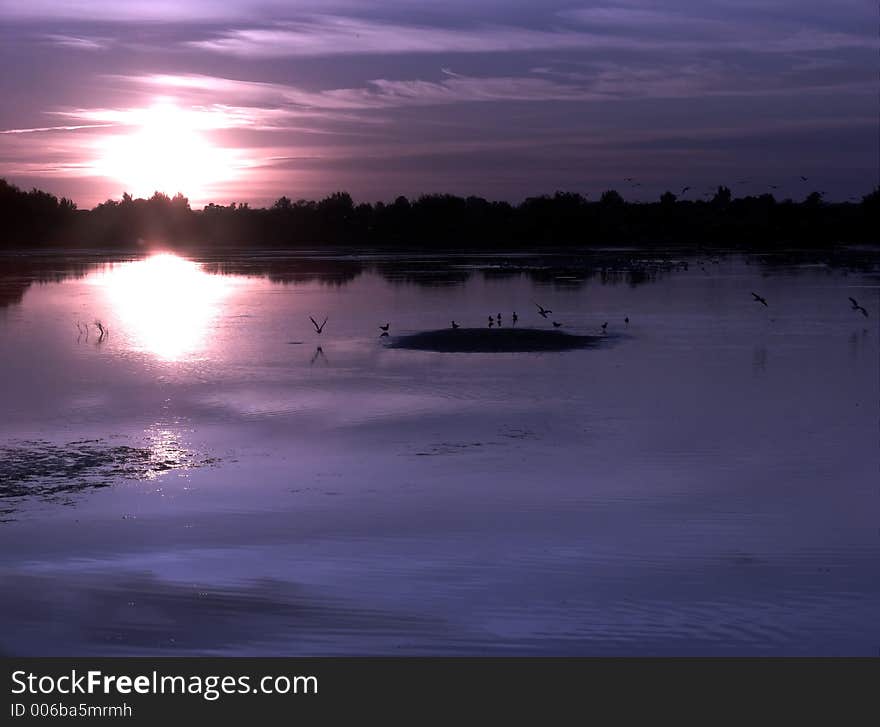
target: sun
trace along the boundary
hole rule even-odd
[[[180,192],[194,199],[203,199],[211,187],[220,182],[228,181],[238,176],[234,151],[214,145],[206,136],[207,120],[200,111],[182,109],[168,101],[160,101],[147,108],[131,110],[125,121],[133,128],[129,134],[107,136],[100,143],[96,165],[98,174],[120,181],[129,193],[136,197],[147,197],[158,191],[171,195]]]

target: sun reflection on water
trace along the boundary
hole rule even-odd
[[[135,350],[147,351],[162,360],[172,362],[202,354],[210,347],[212,330],[225,303],[235,288],[244,283],[240,278],[206,273],[200,264],[169,253],[160,253],[141,260],[115,264],[92,276],[89,282],[105,290],[113,325],[113,335],[123,334]]]

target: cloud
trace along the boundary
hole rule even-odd
[[[51,44],[77,50],[90,51],[94,51],[106,49],[110,44],[108,40],[103,38],[86,37],[58,34],[49,34],[44,36],[44,39]]]
[[[876,40],[869,34],[850,33],[797,26],[759,30],[752,24],[694,17],[632,8],[591,8],[558,13],[556,26],[540,29],[501,25],[428,26],[324,15],[262,27],[225,29],[206,39],[185,41],[185,45],[205,51],[247,58],[314,57],[348,55],[380,55],[442,53],[507,53],[546,50],[608,51],[613,50],[681,52],[713,51],[721,49],[771,53],[848,48],[873,48]]]
[[[82,129],[101,128],[112,126],[110,123],[99,123],[97,124],[87,124],[60,126],[54,126],[10,129],[0,130],[0,134],[26,134],[43,132],[62,131],[73,131]]]
[[[590,35],[559,30],[537,30],[507,26],[455,27],[420,26],[333,16],[316,16],[309,20],[292,23],[280,23],[268,28],[244,28],[225,30],[214,38],[187,42],[190,46],[203,50],[245,57],[296,57],[348,55],[353,54],[458,53],[510,52],[542,49],[584,48],[590,43]]]

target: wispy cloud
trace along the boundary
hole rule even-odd
[[[326,15],[264,27],[226,29],[207,39],[187,41],[187,45],[201,50],[249,58],[300,57],[442,53],[506,53],[545,50],[577,50],[593,52],[605,50],[663,50],[669,52],[707,51],[721,49],[772,53],[874,46],[875,40],[872,35],[827,31],[817,28],[791,27],[759,32],[742,24],[637,9],[615,8],[592,8],[560,13],[556,25],[545,30],[503,25],[469,25],[462,27],[421,26]],[[675,30],[674,36],[658,32]]]
[[[111,126],[114,124],[106,123],[99,123],[95,124],[85,124],[61,126],[53,126],[11,129],[0,130],[0,134],[27,134],[44,132],[63,131],[73,131],[83,129],[102,128]]]
[[[110,44],[110,40],[103,38],[57,34],[49,34],[44,36],[45,41],[54,45],[78,50],[89,51],[96,51],[106,49]]]

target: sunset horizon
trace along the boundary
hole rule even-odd
[[[0,175],[21,186],[45,189],[87,208],[123,194],[184,193],[196,207],[240,201],[263,207],[283,195],[314,200],[341,189],[366,202],[444,192],[513,202],[559,189],[591,195],[623,187],[634,200],[653,200],[668,189],[726,184],[739,196],[777,189],[777,197],[802,198],[802,175],[830,201],[842,201],[878,186],[873,12],[865,1],[750,4],[674,2],[659,9],[643,2],[565,3],[451,3],[422,12],[394,0],[379,4],[250,2],[210,3],[11,2],[0,2],[0,61],[10,70],[0,84],[6,102],[0,112]]]

